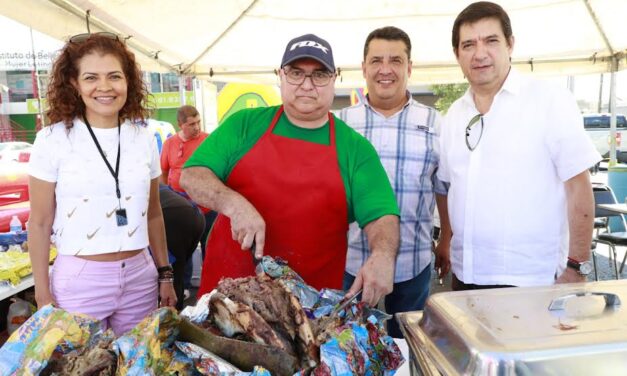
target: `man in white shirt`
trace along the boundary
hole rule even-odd
[[[457,60],[470,84],[469,90],[451,106],[442,126],[439,179],[450,184],[447,198],[448,214],[452,227],[451,258],[454,290],[509,286],[527,286],[586,281],[585,275],[591,270],[589,261],[594,212],[593,196],[588,169],[600,160],[600,156],[585,133],[581,116],[575,100],[569,92],[522,75],[511,68],[511,56],[514,46],[514,39],[508,14],[498,5],[488,2],[478,2],[470,5],[459,14],[453,26],[452,43]]]

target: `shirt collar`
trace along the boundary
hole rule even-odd
[[[406,98],[407,100],[399,112],[401,112],[407,108],[413,99],[410,92],[406,89]],[[365,106],[373,111],[378,113],[378,112],[369,102],[369,94],[366,94],[364,102]]]
[[[510,70],[506,79],[501,89],[497,95],[504,91],[506,91],[514,95],[518,95],[520,91],[521,81],[520,73],[511,67],[510,66]]]
[[[520,91],[521,81],[521,74],[511,66],[505,81],[500,89],[495,96],[499,96],[503,92],[507,92],[513,95],[518,95]],[[472,93],[470,86],[466,91],[462,97],[462,101],[469,105],[473,107],[475,106]]]

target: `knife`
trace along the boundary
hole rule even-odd
[[[255,272],[258,276],[259,275],[266,272],[265,271],[262,264],[261,265],[262,258],[257,258],[255,254],[256,246],[255,240],[253,238],[253,241],[251,245],[250,250],[252,258],[253,265],[255,266]]]
[[[337,307],[335,307],[329,316],[331,317],[336,315],[338,314],[352,303],[353,303],[358,296],[362,293],[363,288],[360,288],[354,295],[349,298],[340,301]]]

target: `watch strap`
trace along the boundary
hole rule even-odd
[[[570,257],[568,257],[567,262],[567,267],[569,267],[575,270],[580,274],[585,276],[589,274],[592,270],[592,266],[590,261],[579,261],[574,259]],[[581,267],[584,266],[586,267]]]
[[[568,257],[567,262],[567,266],[578,271],[579,271],[581,266],[581,262],[574,259],[570,257]]]

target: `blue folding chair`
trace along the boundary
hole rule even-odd
[[[614,204],[619,203],[610,187],[602,185],[595,185],[593,188],[595,203],[595,228],[597,232],[593,242],[605,244],[610,248],[610,261],[613,261],[614,268],[616,279],[619,279],[624,267],[627,256],[627,251],[618,270],[616,246],[627,246],[627,225],[622,214],[601,208],[596,205],[601,204]],[[592,253],[596,276],[596,252],[593,246]],[[606,231],[600,233],[600,229],[605,227]]]

